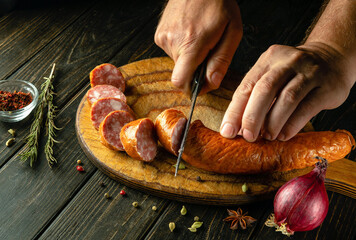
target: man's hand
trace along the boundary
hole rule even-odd
[[[336,108],[344,102],[348,95],[353,83],[347,73],[348,65],[344,56],[333,48],[323,43],[310,43],[296,48],[287,46],[273,45],[264,53],[260,57],[254,66],[246,75],[237,89],[223,119],[220,132],[225,137],[232,138],[239,134],[243,136],[247,141],[255,141],[261,132],[263,137],[270,140],[278,139],[283,141],[291,138],[314,116],[323,109]]]
[[[226,72],[234,54],[242,37],[242,23],[239,8],[235,0],[196,0],[192,1],[184,0],[170,0],[167,5],[163,13],[155,34],[155,43],[165,51],[175,62],[175,66],[172,75],[172,84],[188,93],[194,72],[198,66],[208,56],[206,81],[202,89],[202,93],[218,88]]]

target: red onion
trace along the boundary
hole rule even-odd
[[[327,214],[329,203],[324,183],[327,166],[327,160],[319,157],[316,158],[320,160],[315,167],[310,173],[293,179],[284,184],[278,191],[274,199],[274,215],[272,214],[265,224],[271,227],[275,227],[284,234],[290,236],[296,231],[309,231],[319,226],[325,218]]]

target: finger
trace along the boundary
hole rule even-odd
[[[326,95],[321,94],[319,88],[315,88],[309,92],[307,96],[300,102],[296,109],[283,127],[280,133],[277,137],[278,140],[284,141],[288,140],[297,134],[305,125],[308,121],[322,110],[324,109],[325,102],[328,100],[321,97]]]
[[[234,55],[237,48],[241,40],[243,32],[241,20],[237,19],[237,22],[230,22],[227,26],[221,38],[218,43],[211,52],[210,56],[208,57],[207,70],[207,78],[202,91],[207,92],[218,88],[226,73]]]
[[[242,134],[245,140],[252,142],[256,140],[259,135],[261,128],[266,116],[269,109],[276,96],[280,90],[285,85],[287,81],[293,77],[294,71],[290,68],[277,66],[272,69],[262,76],[260,80],[256,84],[252,92],[245,109],[242,120],[241,126],[242,130]]]
[[[242,116],[251,93],[256,83],[261,76],[265,73],[267,68],[263,67],[257,61],[256,65],[248,72],[234,93],[232,100],[229,105],[225,113],[220,129],[220,134],[224,137],[229,138],[233,138],[239,133],[241,125]]]
[[[190,93],[190,84],[193,77],[195,71],[198,66],[203,60],[205,56],[202,54],[198,54],[198,52],[194,52],[192,53],[187,53],[181,54],[178,58],[176,62],[172,73],[171,80],[172,84],[182,90],[187,94],[189,95]]]
[[[272,107],[269,111],[267,115],[266,119],[264,123],[264,128],[263,137],[269,140],[273,140],[276,138],[287,121],[302,100],[316,85],[306,79],[305,75],[301,74],[297,74],[284,88],[279,95],[276,100]]]

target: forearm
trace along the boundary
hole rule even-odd
[[[330,48],[328,49],[322,49],[322,51],[335,51],[339,53],[344,60],[344,69],[347,76],[347,83],[350,87],[355,83],[356,77],[356,1],[352,0],[330,0],[315,26],[304,43],[306,47],[321,47]]]

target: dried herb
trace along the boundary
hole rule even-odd
[[[34,163],[37,159],[38,151],[38,143],[39,141],[42,123],[45,115],[45,110],[47,106],[47,115],[46,126],[48,138],[45,147],[44,151],[49,165],[51,168],[57,161],[53,155],[53,144],[58,142],[54,139],[55,135],[55,130],[59,130],[54,123],[55,114],[57,110],[57,107],[53,105],[53,98],[54,94],[52,81],[54,77],[55,64],[54,63],[49,77],[44,77],[45,81],[41,86],[41,93],[39,96],[39,104],[35,112],[34,119],[30,129],[30,132],[26,139],[26,144],[25,148],[24,153],[21,154],[21,160],[25,161],[30,158],[30,166],[32,167]]]
[[[238,226],[239,224],[242,229],[245,229],[250,226],[252,225],[250,224],[254,222],[257,220],[250,216],[247,216],[248,212],[244,213],[242,212],[241,208],[238,208],[237,211],[227,209],[229,216],[230,217],[226,217],[223,221],[230,222],[228,221],[232,221],[231,224],[230,229],[234,230],[238,229]]]

